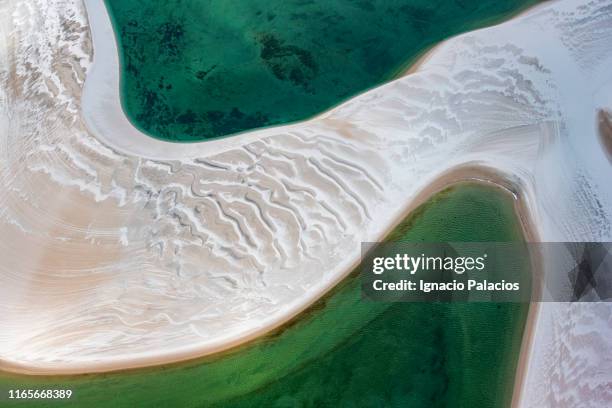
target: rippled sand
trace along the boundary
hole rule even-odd
[[[10,0],[0,3],[0,173],[5,191],[0,197],[0,357],[4,368],[32,372],[88,372],[171,361],[212,352],[240,342],[284,322],[343,277],[359,260],[359,242],[377,240],[405,214],[432,181],[466,166],[493,170],[523,201],[537,237],[544,241],[611,241],[612,184],[608,182],[609,163],[598,137],[598,111],[612,108],[612,4],[608,1],[561,1],[548,3],[505,24],[456,37],[440,45],[415,72],[359,96],[309,122],[252,132],[226,139],[185,146],[149,139],[131,126],[120,110],[116,50],[102,1],[61,1]],[[536,318],[521,400],[528,406],[570,406],[578,400],[597,407],[612,399],[607,374],[612,368],[608,304],[541,304]]]

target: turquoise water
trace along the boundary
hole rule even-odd
[[[122,373],[69,377],[32,377],[0,374],[0,405],[10,407],[48,406],[111,407],[421,407],[475,408],[506,407],[510,402],[514,376],[528,306],[524,304],[473,303],[469,304],[373,303],[361,299],[359,277],[354,273],[307,311],[277,331],[256,341],[224,353],[190,362]],[[478,185],[465,185],[442,192],[416,211],[393,232],[391,239],[403,241],[522,241],[522,236],[511,198],[503,192]],[[7,388],[70,388],[75,392],[71,403],[40,402],[34,403],[4,400]]]
[[[258,0],[242,1],[210,0],[106,0],[119,41],[123,105],[128,116],[138,128],[157,138],[178,141],[204,140],[253,129],[305,119],[332,107],[356,94],[389,80],[429,47],[455,34],[500,21],[509,14],[535,3],[535,0],[349,0]]]

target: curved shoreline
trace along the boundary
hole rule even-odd
[[[119,56],[115,34],[103,0],[84,0],[89,20],[93,43],[94,62],[83,89],[82,113],[88,127],[99,139],[118,151],[153,159],[182,159],[218,153],[279,133],[287,132],[327,117],[331,113],[354,100],[373,91],[367,91],[342,104],[305,121],[249,131],[229,137],[199,142],[185,143],[166,142],[147,135],[134,127],[125,114],[121,102],[119,81],[120,77]],[[333,279],[318,289],[310,291],[310,295],[297,305],[285,312],[285,316],[265,325],[260,330],[250,331],[237,338],[217,341],[204,347],[199,346],[183,350],[174,350],[157,359],[150,356],[134,358],[129,362],[123,362],[66,367],[60,371],[65,374],[116,371],[184,361],[234,348],[251,341],[293,319],[346,277],[359,263],[359,259],[350,259],[343,268],[337,268]],[[392,217],[392,221],[383,228],[379,228],[381,240],[415,208],[436,192],[462,179],[476,181],[481,176],[481,181],[490,182],[508,189],[511,176],[503,177],[484,167],[460,166],[455,170],[447,170],[441,175],[435,177],[437,181],[423,190],[400,211],[401,215]],[[430,60],[449,39],[436,45],[419,57],[402,76],[418,72],[422,65]],[[517,211],[527,238],[537,236],[527,210],[528,206],[524,203],[519,205],[523,213]],[[30,371],[27,367],[14,366],[11,371],[19,371],[31,374],[45,374],[58,373],[57,368],[52,368],[46,373],[43,368]],[[519,19],[548,4],[540,3],[512,15],[508,21]],[[515,185],[511,188],[517,192],[521,186]],[[108,126],[112,122],[115,131],[110,131]],[[384,88],[386,84],[375,89]]]
[[[355,101],[394,85],[394,81],[357,96],[341,105],[310,120],[294,124],[252,131],[227,138],[194,143],[175,143],[158,140],[138,131],[129,121],[123,112],[120,100],[118,53],[110,20],[102,0],[84,0],[89,18],[93,42],[94,62],[87,75],[83,90],[82,114],[88,127],[96,137],[114,150],[151,159],[178,160],[219,153],[274,135],[325,121],[330,115]],[[282,325],[304,310],[346,277],[360,262],[358,250],[336,266],[330,274],[332,278],[313,287],[299,301],[284,309],[283,316],[261,321],[259,327],[246,330],[237,335],[220,337],[206,343],[164,351],[163,356],[150,354],[138,355],[133,354],[128,358],[108,359],[102,362],[87,361],[69,364],[42,366],[31,366],[9,361],[0,361],[0,370],[35,375],[100,373],[125,370],[178,362],[208,355],[230,349],[252,340]],[[431,172],[429,179],[443,181],[430,183],[420,183],[426,187],[407,203],[397,208],[395,213],[377,227],[374,236],[383,237],[402,221],[406,215],[435,192],[437,186],[450,184],[448,180],[458,180],[475,169],[482,169],[474,172],[491,178],[490,182],[508,186],[516,176],[511,170],[503,177],[504,168],[496,168],[497,175],[484,169],[494,169],[494,163],[469,164],[469,158],[457,161],[450,172],[447,166],[441,173]],[[443,45],[448,44],[448,39],[432,49],[427,58],[417,62],[419,66],[429,60]],[[525,11],[508,21],[517,20],[529,14]],[[522,188],[518,183],[512,186],[517,192]],[[525,214],[520,217],[525,220],[530,217]],[[465,36],[470,32],[453,38]],[[523,209],[531,207],[524,204]],[[540,4],[532,8],[539,9]],[[467,178],[474,180],[474,175]],[[111,122],[113,129],[108,127]]]
[[[308,309],[311,305],[324,296],[349,275],[358,267],[360,260],[359,260],[334,282],[327,285],[324,291],[316,293],[312,301],[302,302],[299,309],[287,313],[282,320],[278,319],[273,325],[267,326],[244,337],[217,345],[210,346],[206,349],[196,348],[155,357],[149,356],[127,362],[108,362],[101,364],[88,363],[83,365],[79,365],[47,368],[43,367],[35,368],[0,360],[0,371],[21,375],[42,376],[73,376],[103,373],[113,373],[140,370],[159,366],[186,363],[218,353],[226,352],[245,345],[268,333],[278,329],[295,319],[299,318],[299,314]],[[502,189],[512,196],[517,216],[524,235],[527,242],[537,242],[538,232],[527,211],[528,204],[521,195],[517,195],[518,185],[514,184],[511,179],[494,169],[476,165],[468,164],[450,170],[439,176],[418,193],[415,197],[387,229],[381,240],[390,233],[409,216],[411,212],[440,192],[447,188],[465,183],[480,183]],[[533,323],[531,308],[525,326],[526,334]],[[521,351],[526,341],[531,341],[524,338],[521,347]]]
[[[268,136],[290,131],[295,128],[300,128],[306,123],[315,122],[353,100],[385,85],[394,80],[355,95],[348,100],[305,120],[255,129],[213,139],[193,142],[167,142],[148,135],[134,126],[125,113],[122,104],[120,81],[121,71],[116,37],[110,18],[103,0],[83,0],[86,7],[92,38],[94,54],[94,61],[91,69],[87,74],[82,97],[82,115],[91,132],[100,140],[122,153],[136,155],[147,158],[167,160],[192,158],[205,154],[210,155],[223,152],[259,140]],[[466,33],[452,36],[431,47],[419,56],[404,69],[400,69],[397,78],[417,72],[422,65],[427,62],[440,46]],[[550,0],[524,8],[516,13],[510,13],[509,18],[498,24],[514,20],[547,5]],[[480,31],[495,26],[493,25],[468,32]]]
[[[119,54],[113,28],[103,0],[83,0],[86,7],[93,44],[94,60],[83,87],[82,104],[82,115],[91,132],[100,140],[114,149],[125,154],[132,154],[151,159],[184,159],[206,154],[220,153],[260,139],[268,135],[291,129],[291,124],[287,127],[278,127],[245,133],[231,137],[196,143],[180,143],[166,142],[147,135],[133,126],[123,111],[120,94],[120,75]]]
[[[546,4],[542,13],[529,13],[498,26],[463,35],[439,46],[428,61],[424,62],[425,69],[359,96],[311,121],[285,127],[266,129],[221,140],[186,145],[166,144],[147,137],[147,145],[155,143],[157,147],[153,154],[140,146],[133,146],[127,133],[117,132],[107,139],[94,132],[95,137],[108,146],[105,158],[113,165],[128,161],[111,160],[115,151],[126,153],[142,150],[144,158],[165,157],[175,161],[168,163],[154,163],[159,171],[179,172],[180,166],[191,167],[171,181],[184,184],[186,193],[197,186],[194,179],[210,177],[211,172],[199,172],[190,160],[180,161],[183,157],[205,156],[241,147],[239,141],[246,143],[260,141],[244,148],[249,154],[267,144],[275,149],[297,141],[315,146],[319,136],[327,143],[323,148],[288,149],[290,154],[304,153],[304,164],[315,155],[315,159],[326,160],[317,155],[330,147],[330,140],[347,147],[330,176],[347,175],[346,165],[358,165],[351,168],[357,181],[348,187],[355,187],[357,182],[376,184],[378,189],[346,190],[354,195],[347,197],[334,195],[335,189],[317,190],[321,185],[314,182],[305,186],[314,188],[313,200],[327,200],[334,205],[354,199],[356,208],[348,222],[350,229],[330,228],[331,233],[347,242],[376,240],[387,232],[410,206],[417,196],[439,177],[448,175],[448,170],[467,166],[496,169],[518,191],[528,218],[536,223],[541,241],[610,241],[612,189],[600,169],[609,169],[609,163],[602,150],[596,132],[595,109],[610,108],[612,100],[605,98],[611,55],[593,43],[598,39],[587,35],[594,29],[603,38],[611,38],[610,30],[606,31],[606,15],[598,14],[600,5],[569,0]],[[97,372],[118,370],[135,362],[143,366],[156,365],[166,357],[181,360],[202,355],[220,345],[232,346],[266,331],[290,314],[299,312],[301,303],[311,303],[327,290],[358,262],[359,252],[350,248],[344,252],[330,245],[329,251],[348,255],[344,258],[325,257],[326,267],[306,289],[293,297],[299,301],[279,300],[279,307],[270,313],[239,324],[229,321],[232,331],[229,336],[219,337],[220,330],[213,319],[201,319],[212,327],[212,334],[202,335],[194,340],[190,333],[164,322],[153,333],[166,343],[152,342],[145,332],[138,333],[135,344],[125,341],[120,347],[97,350],[87,335],[113,330],[123,335],[121,324],[85,328],[70,326],[68,323],[80,323],[78,315],[65,325],[66,331],[58,334],[52,330],[58,319],[52,314],[41,319],[16,312],[13,321],[5,318],[9,329],[4,337],[0,336],[0,355],[10,357],[1,362],[8,370],[55,374],[81,367],[83,372],[92,372],[91,367],[98,367]],[[585,322],[579,313],[564,310],[563,320],[571,313],[572,328],[558,328],[563,323],[550,313],[554,305],[547,304],[529,308],[529,334],[535,337],[521,347],[521,362],[517,371],[513,404],[556,398],[556,390],[549,377],[560,376],[570,371],[580,377],[573,384],[574,388],[591,383],[601,387],[601,380],[593,376],[592,354],[605,352],[612,336],[602,339],[594,328],[606,333],[594,314],[588,316],[593,323]],[[72,123],[76,130],[62,135],[61,143],[68,139],[88,142],[84,150],[98,154],[104,147],[80,127],[80,119],[76,115]],[[42,135],[44,142],[55,143],[59,137],[44,139],[46,129],[34,128],[11,123],[32,150],[42,143],[30,135]],[[98,202],[115,196],[93,195],[95,200],[88,196],[90,184],[76,184],[99,211],[93,213],[94,218],[106,213]],[[550,349],[548,343],[553,335],[561,338],[561,347],[567,340],[574,349],[571,355]],[[8,295],[7,310],[17,310],[38,297],[26,297]],[[77,301],[71,306],[78,311],[90,310],[94,325],[97,312],[107,313],[103,306],[96,303],[95,308]],[[479,64],[480,59],[494,67],[496,63],[509,64],[510,70],[489,69]],[[102,118],[113,120],[113,113],[102,112],[105,116],[97,117],[98,132],[107,125]],[[24,238],[12,230],[0,244]],[[104,98],[112,103],[112,89],[104,89],[104,83],[99,83]],[[282,271],[291,278],[297,277],[305,268]],[[43,155],[71,154],[70,148],[55,154],[47,145]],[[146,309],[140,298],[131,294],[132,305]],[[479,83],[461,80],[469,75],[484,76]],[[61,179],[53,179],[53,187],[74,186]],[[129,236],[137,244],[150,244],[146,237]],[[574,37],[586,43],[578,49],[570,47]],[[242,157],[221,157],[221,162],[239,162]],[[110,267],[126,272],[126,265],[111,262]],[[188,347],[182,347],[187,341],[173,341],[180,333],[190,342]],[[190,196],[190,211],[202,202]],[[245,166],[258,164],[260,157],[250,160],[243,159]],[[40,186],[20,174],[34,191]],[[14,253],[10,245],[0,246],[6,255]],[[25,268],[18,276],[27,282],[29,270]],[[140,166],[146,167],[148,161],[129,157]],[[32,346],[25,341],[18,345],[10,336],[18,340],[33,338]],[[549,381],[543,385],[550,398],[533,379]],[[605,346],[593,351],[588,348],[590,342]],[[122,179],[110,177],[103,167],[101,174],[114,182]],[[159,294],[160,304],[166,297],[176,294],[171,292]],[[42,169],[52,175],[54,162]],[[61,202],[65,211],[80,210]],[[202,305],[224,306],[200,299]],[[68,162],[73,158],[60,156],[59,163]],[[108,273],[120,283],[126,283],[116,274]],[[5,276],[0,275],[2,286],[8,287]],[[33,48],[28,42],[18,37],[17,45],[24,43]],[[41,271],[53,275],[56,270],[49,268]],[[32,250],[32,263],[36,262],[37,251]],[[67,340],[54,348],[52,341]],[[504,84],[517,84],[509,87],[497,86],[498,81]],[[232,198],[246,194],[242,188]],[[116,203],[108,199],[104,204],[110,206]],[[160,184],[170,179],[159,176]],[[0,12],[0,19],[12,15]],[[552,365],[564,360],[563,367]],[[466,100],[475,100],[474,104],[462,103]],[[156,202],[141,200],[150,206]],[[101,99],[98,109],[105,109]],[[226,173],[236,170],[228,166]],[[113,139],[122,139],[114,146]],[[20,360],[21,365],[8,362]],[[126,191],[134,187],[129,182]],[[251,317],[246,311],[241,317]],[[112,235],[108,228],[103,234]],[[379,160],[378,153],[387,161]],[[9,271],[8,279],[14,278]]]
[[[433,28],[426,30],[426,34],[430,31],[431,36],[427,34],[422,38],[426,39],[430,38],[434,41],[415,40],[413,35],[404,36],[399,34],[394,42],[400,41],[400,44],[406,44],[400,48],[405,52],[396,52],[399,50],[396,46],[391,54],[394,55],[393,64],[388,67],[385,74],[378,77],[370,77],[368,82],[364,82],[364,78],[354,78],[346,84],[352,84],[350,93],[347,88],[345,96],[330,99],[324,95],[332,94],[329,92],[328,87],[318,88],[312,96],[317,95],[315,105],[319,105],[324,100],[325,104],[315,111],[311,111],[311,109],[289,108],[292,102],[286,102],[276,108],[265,108],[268,99],[266,89],[262,89],[259,97],[263,105],[259,104],[252,106],[246,101],[243,101],[247,104],[239,109],[250,111],[257,112],[262,108],[262,113],[267,119],[269,115],[270,124],[266,125],[254,125],[250,129],[248,126],[240,127],[238,131],[231,131],[224,133],[217,133],[218,131],[206,126],[194,125],[199,131],[195,131],[187,130],[178,123],[173,120],[163,125],[153,118],[147,120],[147,125],[139,115],[149,116],[142,109],[140,102],[135,102],[138,97],[140,101],[142,96],[137,96],[140,92],[134,89],[134,94],[125,87],[131,87],[142,81],[147,81],[146,77],[150,74],[142,74],[146,71],[149,72],[147,68],[143,67],[144,71],[136,78],[126,70],[126,61],[123,61],[124,58],[131,58],[132,53],[127,50],[124,45],[129,48],[128,43],[140,49],[139,43],[132,43],[128,38],[121,34],[124,30],[125,26],[128,22],[125,13],[130,14],[130,7],[125,8],[110,1],[104,0],[101,5],[95,4],[96,8],[96,12],[91,12],[90,18],[92,27],[103,22],[105,26],[105,31],[111,31],[106,29],[107,20],[111,22],[110,26],[113,32],[112,36],[115,50],[112,52],[105,53],[103,58],[100,58],[98,63],[108,68],[115,70],[115,66],[119,66],[119,84],[121,87],[118,98],[124,114],[133,127],[134,127],[140,132],[152,138],[173,143],[194,143],[221,140],[228,137],[233,137],[250,133],[261,130],[281,128],[295,124],[303,123],[320,116],[324,113],[332,110],[359,95],[365,93],[399,77],[404,74],[406,69],[414,70],[419,65],[418,61],[424,52],[432,49],[435,44],[452,38],[464,32],[470,32],[485,27],[491,27],[497,24],[507,21],[533,6],[543,0],[518,0],[514,3],[500,3],[499,6],[492,2],[474,7],[465,7],[457,8],[449,5],[449,10],[455,9],[448,17],[438,21],[438,16],[445,11],[447,6],[439,7],[440,10],[433,13],[431,18],[436,19],[437,23],[429,25]],[[185,105],[178,103],[183,98],[175,93],[170,100],[163,98],[173,110],[180,105],[182,110],[186,109]],[[165,80],[174,82],[174,90],[177,86],[181,87],[184,79],[182,75],[176,78],[171,71],[164,74]],[[223,113],[226,109],[216,103],[203,101],[203,106],[207,106],[206,111]],[[171,136],[163,130],[167,124],[169,127],[171,122],[174,129],[177,125],[183,130]],[[324,70],[326,72],[342,70],[343,69],[332,63],[333,68],[329,67]],[[198,116],[206,113],[197,106],[191,109]],[[151,88],[145,87],[151,92],[156,93],[157,84],[151,83]],[[94,97],[90,98],[85,97],[84,109],[87,110],[87,105],[94,102],[88,101],[88,99],[94,100]],[[342,76],[346,78],[341,81],[346,81],[352,76],[347,72]],[[117,54],[116,60],[109,64],[109,57],[113,56]],[[197,138],[200,131],[209,135],[206,137]],[[330,74],[321,72],[317,77],[321,77],[325,78]],[[404,21],[403,30],[410,32],[410,25],[406,26]],[[269,27],[272,32],[278,29],[278,24]],[[373,15],[382,13],[382,11],[373,12],[369,11],[368,15]],[[139,19],[137,11],[131,18]],[[111,43],[110,34],[104,42]],[[313,86],[317,87],[318,79],[314,79]],[[190,98],[190,92],[186,91],[185,97]],[[220,57],[219,63],[223,66],[223,57]],[[100,18],[103,14],[108,14],[108,18]],[[317,61],[320,66],[326,65],[321,61]],[[261,30],[269,29],[263,26],[257,29]],[[265,75],[259,79],[265,81],[267,76]],[[234,101],[233,104],[240,105],[239,101]],[[394,22],[389,29],[393,28],[397,22]],[[304,95],[307,101],[311,96]],[[296,106],[302,106],[302,103],[297,102]],[[447,29],[445,20],[449,21]],[[100,33],[104,31],[96,29],[96,31]],[[190,28],[192,23],[186,23]],[[362,48],[357,43],[357,49]],[[189,20],[188,14],[184,17]],[[94,20],[99,20],[99,23],[95,23]],[[221,69],[216,65],[216,70]],[[197,105],[197,99],[193,103]],[[279,120],[279,114],[283,120]],[[159,129],[153,132],[153,128]],[[101,47],[94,46],[95,49]],[[152,75],[157,75],[157,73],[152,73]],[[288,99],[284,96],[283,100]],[[136,115],[137,110],[140,114]],[[403,22],[404,18],[399,20]],[[389,45],[387,40],[385,44]],[[318,55],[316,52],[312,55]],[[94,114],[95,117],[100,114]],[[440,27],[435,29],[432,27]],[[189,46],[185,50],[189,50]],[[228,68],[220,68],[224,70]],[[180,114],[176,111],[176,115]],[[155,65],[153,61],[150,62]],[[233,91],[229,89],[230,93]],[[203,84],[208,82],[204,81]]]

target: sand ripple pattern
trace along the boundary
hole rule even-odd
[[[0,202],[0,358],[9,364],[46,371],[78,371],[174,359],[205,352],[264,330],[298,310],[343,276],[359,260],[359,242],[378,239],[400,218],[417,194],[446,171],[466,164],[494,169],[524,198],[542,240],[611,240],[612,187],[605,180],[610,167],[597,137],[596,112],[612,107],[612,7],[610,1],[557,1],[512,22],[454,38],[441,45],[420,70],[357,97],[320,117],[300,124],[236,136],[232,145],[218,149],[215,141],[180,147],[185,157],[165,159],[158,154],[136,154],[117,147],[123,134],[108,123],[104,135],[94,133],[82,117],[81,95],[86,76],[91,70],[94,53],[84,5],[76,0],[6,0],[0,4],[0,176],[4,190]],[[602,337],[592,329],[602,323],[610,330],[608,305],[599,305],[597,322],[576,317],[570,327],[554,313],[541,314],[533,349],[547,358],[535,360],[527,372],[535,380],[526,387],[525,406],[572,406],[572,395],[551,399],[560,377],[575,382],[588,381],[600,401],[609,400],[610,381],[593,373],[594,353],[611,348],[612,336]],[[569,344],[572,366],[561,366],[563,344]],[[545,347],[552,332],[555,347]]]

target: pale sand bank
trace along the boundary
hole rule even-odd
[[[412,74],[420,70],[424,64],[428,64],[428,68],[433,68],[429,63],[432,56],[436,53],[438,48],[443,44],[449,41],[452,41],[454,37],[451,37],[431,47],[425,51],[405,70],[398,76],[404,76]],[[555,0],[543,0],[542,2],[528,7],[508,17],[506,21],[512,20],[524,15],[533,14],[536,10],[547,6],[549,2]],[[495,26],[493,25],[486,27],[478,30],[485,30],[490,27]],[[502,25],[503,23],[497,23]]]
[[[609,99],[612,26],[605,2],[557,1],[497,26],[453,38],[428,55],[418,71],[359,96],[313,120],[290,126],[261,130],[218,141],[186,145],[168,144],[137,133],[124,116],[119,102],[118,67],[112,30],[101,1],[86,0],[93,32],[94,63],[92,68],[83,6],[74,0],[54,0],[45,8],[12,0],[1,4],[3,37],[13,36],[10,47],[0,50],[0,65],[11,80],[0,99],[12,101],[2,113],[1,175],[7,182],[8,197],[0,197],[0,222],[10,226],[0,243],[0,256],[14,263],[0,267],[0,325],[9,328],[0,334],[0,359],[31,373],[96,372],[175,361],[205,354],[241,343],[281,324],[316,300],[359,262],[359,242],[380,240],[406,213],[430,184],[462,166],[495,169],[519,194],[541,241],[611,240],[612,189],[601,170],[610,166],[599,144],[593,117],[598,108],[612,106]],[[562,313],[577,313],[556,321],[547,304],[538,315],[529,359],[520,399],[526,406],[542,406],[570,387],[553,383],[569,370],[580,374],[575,383],[602,387],[602,379],[592,375],[590,350],[570,354],[571,366],[555,364],[569,357],[553,345],[567,343],[577,350],[594,340],[604,352],[611,341],[590,330],[588,340],[575,341],[589,321],[572,309]],[[71,243],[80,248],[74,257],[90,259],[112,240],[121,250],[117,260],[71,269],[35,256],[21,260],[11,255],[26,246]],[[84,215],[76,226],[68,217],[42,211],[49,199],[36,193],[41,172],[46,175],[51,190],[60,191],[70,185],[79,196],[70,212]],[[87,285],[86,296],[54,312],[61,290],[61,279],[70,278],[74,285]],[[98,227],[113,205],[129,219]],[[79,71],[87,70],[82,121]],[[49,293],[39,279],[54,281],[54,293]],[[32,303],[49,314],[28,313]],[[31,223],[40,217],[48,220],[43,229]],[[564,321],[574,322],[571,328],[561,327]],[[91,274],[102,278],[94,286]],[[33,36],[43,28],[49,35]]]
[[[120,364],[112,362],[63,367],[34,368],[14,362],[0,360],[0,371],[31,375],[52,375],[63,374],[67,375],[127,370],[196,359],[205,355],[225,351],[248,342],[283,325],[297,316],[318,299],[324,295],[349,274],[359,265],[359,259],[355,264],[345,271],[344,275],[339,276],[336,282],[330,282],[325,290],[317,294],[317,298],[310,302],[302,304],[302,308],[284,315],[282,319],[277,319],[273,325],[264,327],[257,331],[250,333],[248,337],[244,337],[232,342],[227,341],[209,348],[205,354],[198,350],[188,350],[169,356],[164,356],[162,360],[157,356],[148,356],[125,363]],[[409,205],[389,227],[381,238],[381,240],[392,231],[409,216],[412,211],[429,200],[434,195],[449,187],[460,185],[464,183],[479,183],[504,190],[512,197],[515,204],[515,210],[520,221],[521,228],[525,237],[528,242],[538,242],[538,232],[529,215],[526,202],[518,193],[519,187],[512,182],[510,178],[494,169],[476,165],[467,164],[454,169],[449,170],[431,182],[416,195]],[[527,323],[527,327],[531,326],[532,319],[531,312]]]

